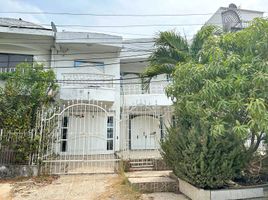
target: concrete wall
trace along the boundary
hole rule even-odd
[[[206,190],[198,188],[185,181],[181,179],[179,179],[179,190],[188,197],[192,199],[193,200],[201,200],[199,199],[206,200],[225,200],[250,199],[266,199],[265,196],[264,191],[264,187],[257,187],[259,186],[253,187],[246,187],[225,189],[213,190]]]
[[[6,165],[0,164],[0,179],[8,178],[21,177],[37,176],[38,172],[38,170],[37,166],[19,165]]]

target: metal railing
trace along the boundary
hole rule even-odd
[[[16,69],[15,67],[0,67],[0,73],[14,72]]]
[[[164,82],[152,83],[146,86],[144,86],[141,84],[126,84],[122,86],[121,94],[123,95],[140,94],[165,94],[165,89],[169,84],[169,82],[167,80],[166,82],[162,81]]]
[[[37,163],[38,145],[38,138],[39,133],[37,133],[37,129],[33,129],[28,131],[21,132],[17,131],[12,131],[1,129],[0,130],[0,164],[21,164],[26,165],[26,164],[30,165],[35,163],[36,164]]]
[[[103,74],[89,73],[63,73],[62,76],[62,85],[63,87],[67,87],[82,86],[83,88],[98,87],[109,88],[113,88],[114,86],[113,82],[114,76],[112,75]]]

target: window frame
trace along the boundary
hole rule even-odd
[[[105,66],[104,62],[98,61],[84,60],[76,59],[78,60],[74,60],[74,68],[77,68],[82,67],[78,65],[81,64],[88,64],[87,68],[88,67],[94,67],[104,73],[105,71]]]
[[[107,145],[106,150],[109,151],[113,151],[114,149],[114,116],[107,116],[107,132],[106,130],[107,134]]]
[[[33,63],[34,59],[34,55],[28,54],[24,54],[8,53],[0,53],[0,56],[7,56],[7,66],[1,66],[2,64],[0,63],[0,68],[7,68],[9,69],[16,68],[17,65],[23,62],[28,62]],[[21,56],[26,58],[28,59],[26,60],[25,59],[20,61],[18,60],[17,62],[16,60],[14,61],[12,61],[11,57],[13,56]],[[14,65],[11,63],[15,63]],[[28,60],[29,59],[30,57],[30,60]]]

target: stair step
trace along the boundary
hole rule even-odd
[[[155,165],[150,164],[152,165],[148,164],[143,164],[145,165],[130,165],[130,167],[153,167]]]
[[[145,167],[141,168],[131,168],[128,170],[132,172],[135,171],[151,171],[154,169],[151,167]]]
[[[130,162],[153,162],[153,160],[151,159],[134,159],[130,160]]]
[[[148,171],[142,170],[144,171],[135,171],[127,173],[125,174],[128,178],[130,185],[135,188],[142,192],[177,192],[178,190],[178,186],[177,181],[169,177],[171,171]]]
[[[169,170],[165,170],[163,171],[153,171],[150,173],[147,172],[149,171],[138,171],[134,172],[126,173],[126,176],[129,178],[137,178],[141,177],[139,178],[152,177],[170,177],[170,174],[173,172]]]
[[[130,181],[131,186],[137,189],[141,192],[174,192],[178,191],[178,186],[176,181],[168,177],[147,177],[143,178],[129,178],[129,183]]]
[[[152,159],[134,159],[129,161],[129,171],[152,171],[154,168],[154,163]]]
[[[148,162],[144,162],[142,163],[130,163],[130,165],[137,165],[135,166],[144,165],[153,165],[153,163]]]

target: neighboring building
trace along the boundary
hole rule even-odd
[[[248,26],[250,21],[252,21],[254,18],[263,17],[264,13],[265,12],[251,10],[247,10],[238,8],[235,4],[231,4],[227,7],[220,7],[210,18],[206,23],[206,24],[210,24],[215,25],[222,27],[225,31],[235,31],[240,30]]]

